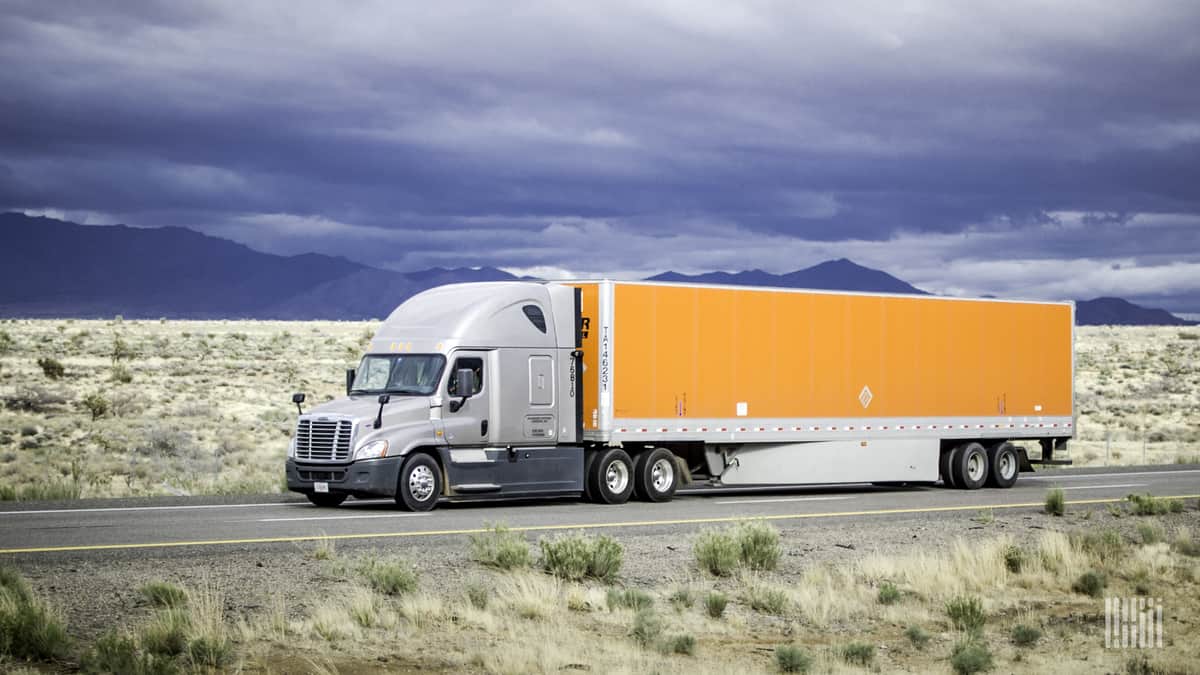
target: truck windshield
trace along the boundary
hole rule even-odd
[[[444,356],[439,354],[406,354],[402,355],[388,354],[379,355],[369,354],[364,356],[356,373],[350,394],[371,394],[430,395],[435,391],[446,360]]]

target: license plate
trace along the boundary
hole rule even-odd
[[[314,482],[314,492],[319,493],[329,493],[329,486],[327,482]]]

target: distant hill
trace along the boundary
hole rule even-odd
[[[649,278],[656,281],[703,283],[850,291],[899,293],[904,294],[929,294],[883,271],[862,266],[844,258],[820,263],[814,266],[788,273],[778,275],[755,269],[738,273],[715,272],[689,276],[669,271]]]
[[[368,267],[339,257],[316,254],[281,256],[258,252],[240,244],[183,228],[134,228],[123,226],[86,226],[49,218],[0,213],[0,316],[57,317],[197,318],[338,319],[385,317],[400,301],[425,288],[462,281],[513,279],[513,275],[494,269],[431,269],[405,274]]]
[[[1195,323],[1176,316],[1165,310],[1142,307],[1121,298],[1109,297],[1102,297],[1091,300],[1076,302],[1076,325],[1195,325]]]
[[[281,256],[259,252],[237,243],[182,228],[134,228],[123,226],[86,226],[49,218],[0,213],[0,317],[99,317],[158,318],[359,319],[382,318],[404,300],[425,289],[449,283],[510,280],[517,277],[496,268],[438,268],[402,273],[370,267],[339,257],[316,254]],[[913,294],[929,294],[888,273],[839,259],[781,275],[758,270],[687,275],[667,271],[649,279],[662,281]],[[1191,323],[1162,310],[1145,308],[1116,297],[1077,302],[1076,319],[1080,325],[1111,324],[1136,325],[1187,325]]]

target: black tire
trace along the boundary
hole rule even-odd
[[[1010,488],[1016,483],[1020,469],[1020,458],[1016,447],[1011,443],[1006,441],[993,444],[987,450],[989,468],[987,484],[997,488]]]
[[[987,480],[988,472],[988,454],[982,445],[976,442],[970,442],[957,447],[951,463],[951,472],[956,488],[974,490],[983,486]]]
[[[395,499],[397,504],[409,511],[430,511],[435,507],[442,492],[441,470],[437,463],[429,454],[417,453],[409,456],[404,462],[400,471]]]
[[[335,507],[341,504],[347,499],[348,495],[332,493],[320,493],[310,492],[305,494],[308,500],[313,504],[320,507]]]
[[[588,476],[594,500],[599,503],[610,504],[621,504],[628,500],[634,489],[634,471],[633,462],[625,451],[619,448],[599,449]],[[610,468],[614,475],[610,481]],[[623,472],[624,480],[619,479]]]
[[[940,475],[944,487],[956,488],[952,467],[955,457],[962,446],[954,446],[941,454],[939,464]]]
[[[673,497],[679,482],[678,468],[673,453],[665,448],[654,448],[640,453],[634,460],[634,492],[638,499],[651,502],[661,502],[668,501]]]
[[[584,465],[583,478],[584,492],[583,496],[586,501],[591,502],[597,501],[592,486],[591,476],[593,468],[598,452],[594,450],[589,449],[584,451]]]

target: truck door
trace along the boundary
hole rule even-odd
[[[448,382],[445,394],[448,406],[443,415],[443,423],[447,443],[452,446],[480,446],[488,443],[493,431],[490,427],[490,402],[492,386],[490,368],[486,367],[488,359],[486,352],[461,351],[454,353],[450,366]],[[457,411],[450,412],[449,404],[461,401],[463,393],[458,390],[457,374],[459,369],[470,369],[475,371],[475,389]]]

